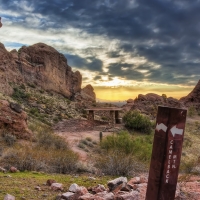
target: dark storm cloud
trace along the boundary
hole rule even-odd
[[[103,65],[102,61],[93,57],[91,57],[83,58],[77,55],[73,55],[65,54],[66,59],[67,57],[68,63],[69,65],[73,67],[83,69],[87,69],[91,71],[102,71],[102,67]]]
[[[144,76],[143,74],[133,69],[133,65],[132,64],[124,63],[113,63],[109,65],[109,69],[108,73],[109,73],[111,77],[119,76],[128,80],[135,80],[139,81],[143,80]]]
[[[200,72],[200,24],[200,2],[197,0],[190,1],[186,0],[178,0],[174,1],[168,0],[132,0],[70,0],[66,1],[60,0],[45,0],[39,1],[29,0],[1,0],[1,7],[5,10],[15,11],[21,13],[20,20],[28,16],[27,7],[32,8],[31,13],[40,14],[46,18],[41,18],[40,29],[46,29],[50,26],[54,28],[70,27],[74,27],[94,35],[105,35],[111,39],[116,39],[120,41],[120,47],[107,53],[107,56],[111,58],[120,58],[121,54],[118,52],[123,51],[133,57],[138,56],[146,58],[148,62],[144,65],[139,65],[136,69],[131,66],[124,66],[121,63],[109,64],[109,74],[115,76],[122,76],[127,79],[141,80],[146,79],[153,82],[161,82],[177,84],[188,84],[190,80],[198,81]],[[95,71],[102,71],[102,61],[93,57],[85,59],[78,56],[67,55],[67,56],[74,66]],[[29,27],[32,25],[22,20],[16,22]],[[143,69],[148,70],[145,78],[143,73],[137,71]],[[161,66],[155,70],[152,63]],[[126,67],[126,70],[122,70],[122,67]],[[25,3],[26,7],[23,6]]]

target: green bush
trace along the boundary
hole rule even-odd
[[[95,159],[96,167],[100,169],[103,173],[111,175],[129,175],[135,170],[140,170],[141,166],[146,164],[150,162],[151,156],[153,139],[152,135],[135,136],[131,135],[127,132],[124,131],[117,134],[110,135],[105,137],[100,144],[101,149],[99,154],[99,158]],[[143,163],[142,165],[140,164]]]
[[[126,153],[127,154],[133,153],[134,151],[134,140],[132,136],[128,133],[124,131],[123,131],[118,134],[114,135],[112,135],[108,136],[103,139],[100,145],[101,145],[101,148],[106,150],[109,151],[111,149],[117,149]]]
[[[143,115],[138,111],[130,111],[128,112],[124,115],[123,120],[125,124],[126,127],[142,132],[148,134],[150,134],[152,130],[152,124],[150,120],[147,116]]]
[[[39,112],[38,108],[30,108],[29,113],[36,116],[39,116]]]
[[[31,95],[28,93],[27,93],[22,89],[16,87],[12,89],[14,89],[13,95],[12,93],[12,98],[18,101],[24,100],[28,100],[29,99]]]
[[[135,156],[137,158],[142,161],[150,161],[152,149],[153,137],[152,135],[140,136],[135,137],[129,134],[128,132],[122,131],[120,133],[108,136],[103,139],[100,145],[101,145],[101,148],[107,151],[107,152],[111,150],[118,150],[125,153],[127,155],[131,154]]]

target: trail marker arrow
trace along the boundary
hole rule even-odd
[[[163,130],[165,133],[167,129],[167,125],[166,127],[163,123],[160,123],[159,126],[157,122],[156,130],[158,131]]]
[[[174,138],[175,134],[182,135],[183,135],[183,129],[178,129],[176,126],[176,125],[172,127],[171,130],[170,130]]]

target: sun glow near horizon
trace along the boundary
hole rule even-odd
[[[178,99],[187,95],[192,91],[193,87],[180,86],[170,85],[149,84],[149,85],[146,84],[136,83],[132,85],[120,85],[120,81],[119,83],[117,79],[114,81],[108,82],[107,86],[105,85],[98,86],[96,85],[94,86],[94,90],[98,99],[108,100],[115,101],[124,101],[130,99],[135,99],[139,94],[143,94],[144,95],[148,93],[154,93],[159,95],[166,94],[168,98],[169,97],[172,97]],[[114,83],[118,83],[115,86]]]

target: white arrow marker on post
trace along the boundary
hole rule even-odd
[[[167,129],[167,125],[166,127],[163,123],[160,123],[159,126],[157,122],[156,130],[158,131],[163,130],[165,133]]]
[[[175,134],[182,135],[183,133],[183,129],[178,129],[176,126],[176,125],[172,127],[171,130],[170,130],[174,138]]]

